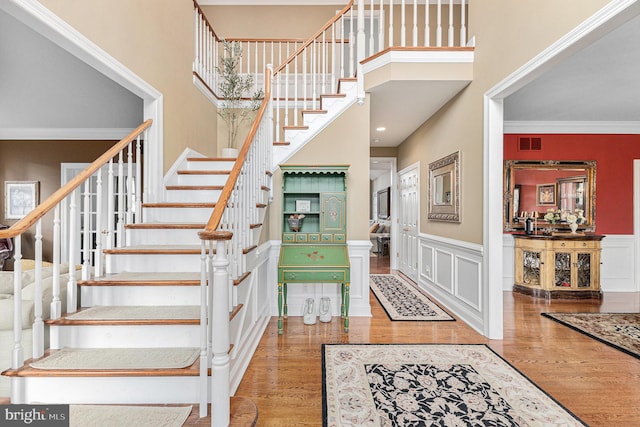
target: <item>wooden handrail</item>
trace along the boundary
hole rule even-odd
[[[148,119],[103,154],[81,172],[56,191],[27,215],[7,229],[0,231],[0,239],[14,237],[23,233],[33,226],[37,221],[50,211],[74,190],[117,154],[135,138],[145,130],[150,127],[152,123],[152,119]]]
[[[265,69],[265,78],[264,97],[251,128],[239,153],[233,168],[224,186],[221,194],[207,224],[203,230],[198,233],[199,237],[203,240],[219,240],[215,236],[218,227],[237,181],[253,140],[258,130],[258,128],[267,109],[270,101],[271,83],[271,74],[269,69]]]
[[[281,38],[225,38],[223,39],[229,42],[258,42],[271,43],[269,42],[278,43],[287,43],[285,42],[294,43],[302,43],[306,41],[306,39],[297,39],[293,38],[289,39],[284,38],[280,39]]]
[[[276,68],[274,69],[273,74],[275,75],[283,69],[297,56],[309,46],[312,42],[332,25],[341,17],[352,7],[354,0],[350,0],[347,5],[330,20],[313,35],[301,46],[281,64]]]
[[[211,24],[208,20],[204,12],[198,4],[196,0],[193,0],[193,1],[195,8],[199,11],[200,15],[204,20],[207,26],[216,39],[220,40],[220,39],[215,32],[212,25]]]

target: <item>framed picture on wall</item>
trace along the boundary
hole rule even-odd
[[[378,219],[388,219],[390,215],[390,186],[384,189],[377,192],[377,201],[378,215]]]
[[[24,217],[39,204],[39,181],[5,181],[5,219],[20,219]]]
[[[539,206],[557,206],[556,195],[556,183],[551,183],[549,184],[536,184],[537,204]]]

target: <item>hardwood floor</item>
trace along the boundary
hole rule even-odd
[[[504,340],[496,341],[487,339],[459,320],[452,322],[391,322],[375,297],[371,296],[372,318],[351,317],[349,334],[342,333],[337,317],[327,324],[304,325],[301,317],[291,317],[286,320],[284,335],[278,336],[276,318],[272,319],[235,395],[250,398],[258,407],[258,426],[322,426],[322,390],[321,343],[486,343],[545,391],[591,426],[640,426],[640,360],[598,342],[540,315],[544,311],[585,311],[640,312],[640,294],[605,294],[603,301],[539,301],[527,296],[505,292],[505,327]],[[389,273],[388,257],[371,258],[371,273]]]

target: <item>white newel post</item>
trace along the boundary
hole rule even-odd
[[[50,311],[51,315],[51,319],[57,319],[61,317],[60,283],[61,234],[60,205],[59,203],[54,209],[53,232],[53,275],[52,290],[53,294]]]
[[[208,394],[208,360],[207,333],[208,329],[207,312],[207,248],[207,241],[201,240],[201,264],[200,287],[200,372],[200,387],[199,414],[201,418],[207,416]]]
[[[12,369],[19,369],[24,363],[24,351],[22,345],[22,297],[14,297],[14,346],[12,354]],[[20,296],[22,292],[22,270],[21,261],[22,257],[21,240],[22,236],[21,234],[14,237],[14,295]],[[11,379],[11,404],[17,404],[23,403],[23,390],[24,378],[16,377]]]
[[[229,288],[228,283],[229,277],[228,270],[229,262],[226,251],[226,242],[232,238],[232,232],[216,232],[213,237],[216,242],[216,255],[213,262],[214,269],[212,290],[213,294],[212,317],[211,327],[214,332],[212,346],[213,355],[211,373],[212,371],[212,427],[228,426],[230,421],[230,364],[229,349],[230,345],[229,322]]]

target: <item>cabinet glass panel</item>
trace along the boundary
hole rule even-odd
[[[576,266],[577,270],[577,288],[587,288],[591,286],[591,254],[587,253],[577,253],[577,262]]]
[[[555,255],[555,274],[554,285],[557,287],[571,287],[571,253],[557,252]]]
[[[523,280],[525,284],[532,285],[538,285],[540,282],[540,252],[523,251]]]

